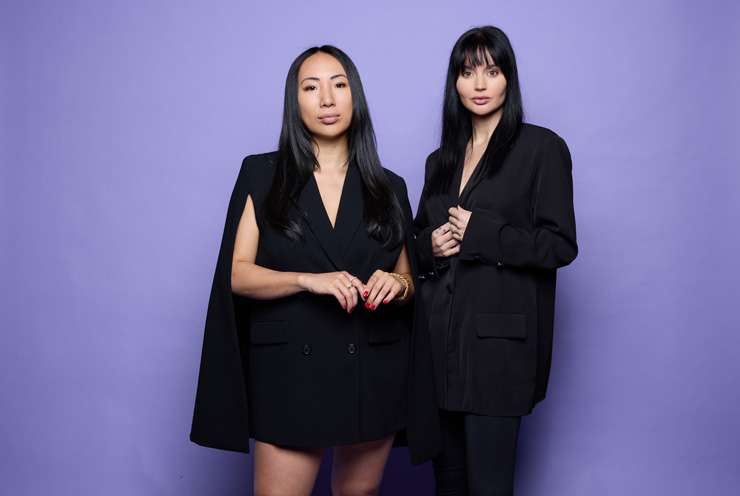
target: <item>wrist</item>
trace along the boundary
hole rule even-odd
[[[310,274],[306,273],[296,273],[296,284],[301,291],[305,291],[308,290],[308,279]]]
[[[409,297],[411,289],[411,282],[409,277],[405,274],[392,272],[388,273],[397,280],[402,286],[402,290],[394,297],[392,301],[399,303],[406,301]]]

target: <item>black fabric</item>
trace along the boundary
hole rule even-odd
[[[429,310],[415,321],[416,332],[427,332],[432,350],[435,390],[440,408],[492,416],[518,416],[530,413],[535,404],[545,397],[550,367],[556,270],[574,261],[577,251],[570,154],[565,143],[554,131],[524,123],[508,153],[497,154],[489,167],[496,172],[490,177],[478,167],[458,198],[463,167],[460,163],[448,194],[429,195],[425,185],[414,222],[421,279],[416,300]],[[445,259],[435,259],[431,247],[431,231],[448,221],[448,208],[458,204],[472,212],[459,253]],[[426,161],[426,181],[432,176],[438,158],[435,151]]]
[[[403,429],[408,423],[407,394],[424,397],[409,387],[412,305],[383,305],[373,312],[359,307],[348,315],[333,297],[304,292],[273,300],[251,300],[232,294],[230,280],[232,256],[236,231],[248,194],[252,194],[260,236],[256,264],[276,270],[315,273],[345,270],[366,281],[375,269],[392,270],[403,245],[387,249],[367,234],[362,220],[363,200],[361,175],[353,164],[349,165],[334,229],[330,223],[313,176],[306,185],[290,210],[301,223],[304,239],[293,241],[264,223],[263,203],[272,181],[274,153],[249,156],[244,160],[230,200],[209,303],[190,440],[204,446],[248,452],[248,438],[294,447],[324,447],[378,439]],[[403,178],[385,169],[405,218],[405,242],[416,277],[411,211]],[[413,427],[397,436],[396,445],[410,441],[413,461],[430,456],[424,449],[417,449],[414,440],[420,439]],[[428,390],[424,405],[435,403]]]
[[[433,460],[437,496],[513,496],[517,444],[521,417],[492,417],[440,410],[443,451]]]

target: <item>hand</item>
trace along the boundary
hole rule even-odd
[[[381,303],[387,304],[397,296],[405,288],[400,281],[389,273],[378,269],[371,276],[368,281],[362,294],[365,299],[365,307],[371,310],[375,310]]]
[[[309,273],[301,274],[301,285],[311,293],[316,294],[333,295],[344,309],[351,314],[358,301],[358,294],[365,289],[361,281],[356,277],[345,271],[338,272],[320,273]]]
[[[457,207],[452,207],[448,209],[449,217],[449,224],[451,225],[452,237],[459,242],[462,242],[466,228],[468,224],[472,212],[463,208],[458,205]]]
[[[431,236],[432,250],[435,257],[446,257],[459,252],[460,248],[458,240],[454,239],[451,222],[447,222],[433,231]]]

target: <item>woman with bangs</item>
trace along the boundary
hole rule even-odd
[[[440,440],[442,450],[433,460],[438,495],[513,495],[515,456],[521,417],[530,413],[536,404],[545,398],[551,359],[556,269],[572,263],[578,252],[573,201],[570,152],[564,140],[551,130],[523,122],[523,110],[514,52],[504,31],[488,25],[466,31],[455,43],[449,61],[444,99],[441,144],[426,160],[424,187],[414,223],[420,284],[417,289],[415,331],[427,337],[423,347],[416,350],[418,357],[430,351],[433,393],[438,409],[421,423],[428,426],[429,450]],[[425,385],[418,380],[413,383],[417,390]]]
[[[191,440],[207,447],[249,452],[249,438],[254,438],[254,494],[259,495],[310,495],[326,448],[333,448],[332,491],[335,495],[376,494],[396,433],[406,427],[407,380],[414,273],[411,266],[412,216],[404,179],[380,165],[367,103],[356,67],[345,53],[331,45],[308,49],[292,63],[286,79],[283,121],[278,151],[245,157],[231,197],[208,309]]]

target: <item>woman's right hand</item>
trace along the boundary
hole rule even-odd
[[[350,314],[358,302],[358,295],[364,291],[364,286],[361,280],[345,271],[337,271],[339,272],[317,273],[302,273],[299,280],[301,286],[312,294],[333,295],[344,309]]]
[[[435,257],[446,257],[458,253],[460,250],[460,243],[453,236],[452,228],[451,224],[448,222],[432,231],[431,236],[432,250]]]

